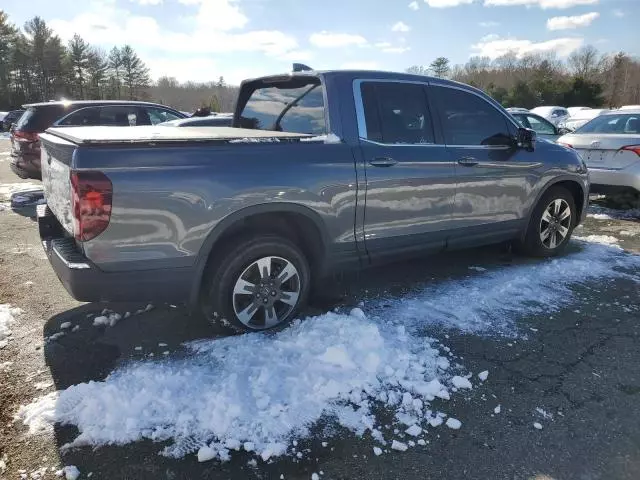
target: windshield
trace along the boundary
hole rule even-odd
[[[638,114],[605,115],[597,117],[576,130],[576,133],[591,133],[614,134],[640,134],[640,113]]]
[[[326,134],[323,86],[317,78],[310,78],[307,83],[301,85],[298,81],[294,86],[289,82],[284,82],[259,88],[253,91],[242,111],[240,119],[240,126],[246,128],[321,135]]]

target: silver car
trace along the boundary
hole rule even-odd
[[[565,135],[558,139],[558,143],[574,148],[581,156],[589,168],[591,184],[591,191],[605,193],[633,189],[640,194],[640,110],[613,111],[595,118],[572,133]]]

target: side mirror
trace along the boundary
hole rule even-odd
[[[562,128],[558,128],[557,133],[559,135],[563,135],[569,133],[571,133],[572,130],[568,128],[564,127],[560,127]]]
[[[536,138],[537,136],[535,131],[527,128],[522,127],[518,129],[517,136],[517,146],[524,149],[528,151],[533,151],[535,148]]]

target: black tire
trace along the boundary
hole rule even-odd
[[[518,252],[526,255],[537,257],[549,257],[557,255],[565,249],[569,241],[577,221],[577,212],[574,199],[572,195],[566,188],[559,186],[551,186],[542,196],[532,212],[524,240],[517,243],[516,246]],[[549,238],[543,242],[542,237],[542,232],[547,231],[544,226],[551,226],[547,221],[543,222],[542,218],[548,208],[554,208],[550,205],[557,200],[560,200],[566,204],[570,210],[571,214],[569,221],[559,225],[569,230],[566,234],[559,242],[561,233],[554,233],[556,241],[553,247]]]
[[[309,294],[311,279],[309,264],[302,251],[288,239],[277,235],[267,234],[248,237],[236,238],[220,251],[210,264],[202,292],[201,303],[203,312],[207,320],[216,325],[220,324],[240,333],[281,328],[290,322],[307,302]],[[238,315],[237,310],[244,311],[241,302],[248,301],[257,305],[258,297],[262,293],[268,296],[269,305],[256,308],[252,321],[256,325],[246,325]],[[272,269],[273,282],[277,282],[278,286],[269,286],[269,282],[255,276],[259,269],[255,264],[259,260],[273,256],[273,261],[269,262]],[[254,286],[258,286],[260,291],[250,294],[234,294],[234,288],[241,278],[256,278]],[[294,266],[297,273],[285,282],[279,282],[279,277],[284,277],[283,273],[278,274],[278,268],[282,265],[286,265],[282,260]],[[292,301],[287,289],[292,291],[299,287],[298,297],[293,307],[279,298],[286,296],[288,302]],[[267,310],[275,314],[275,318],[279,320],[277,324],[268,326]],[[277,299],[264,290],[278,291]]]

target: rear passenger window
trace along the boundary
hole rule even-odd
[[[129,126],[150,125],[151,123],[148,114],[143,110],[135,106],[108,106],[100,108],[100,116],[99,125],[104,126]]]
[[[99,110],[95,108],[82,108],[68,115],[59,121],[59,125],[70,126],[92,126],[99,125]]]
[[[423,86],[417,84],[386,82],[362,82],[361,89],[366,128],[366,139],[373,141],[388,144],[434,144],[434,137],[431,116],[429,112],[425,91]]]
[[[474,94],[453,88],[434,86],[430,90],[437,105],[442,125],[446,145],[482,146],[491,145],[508,145],[513,142],[506,119],[496,108],[487,101]]]

